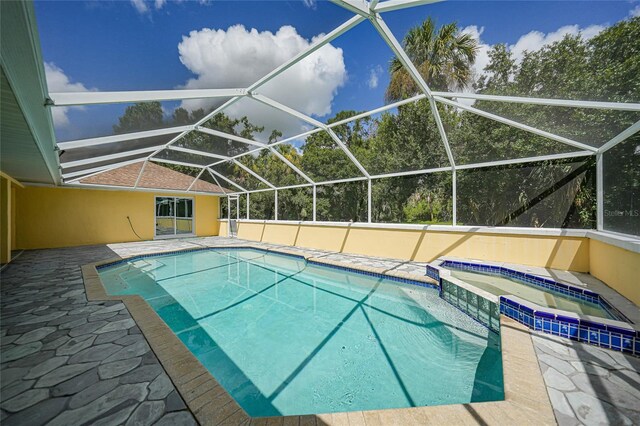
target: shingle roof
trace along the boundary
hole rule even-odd
[[[138,188],[168,189],[186,191],[193,182],[194,177],[148,161],[138,184]],[[135,163],[82,179],[78,182],[85,184],[102,185],[121,186],[130,187],[134,186],[140,172],[143,162]],[[192,191],[218,193],[231,192],[227,189],[219,186],[201,179],[199,179],[191,188]]]

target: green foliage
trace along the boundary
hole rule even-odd
[[[640,236],[640,132],[636,134],[603,154],[604,184],[604,227],[608,230]]]
[[[127,107],[124,114],[119,119],[119,123],[113,126],[114,133],[118,134],[157,129],[163,127],[164,121],[162,108],[160,102],[149,102],[145,103],[138,103]]]
[[[506,44],[495,45],[489,54],[490,62],[473,86],[478,93],[528,97],[636,102],[640,99],[640,17],[618,23],[589,40],[572,35],[529,54],[518,64]],[[458,223],[473,225],[588,228],[595,227],[595,165],[593,157],[582,159],[559,160],[457,171],[457,201]],[[381,114],[332,127],[332,131],[371,175],[449,167],[450,163],[428,101],[421,100]],[[470,113],[438,105],[456,165],[460,165],[578,151],[574,147]],[[241,164],[278,187],[301,185],[307,182],[280,158],[284,158],[318,183],[363,176],[330,134],[323,131],[309,135],[302,146],[279,144],[271,149],[240,157]],[[448,223],[452,221],[452,173],[442,172],[376,179],[371,182],[373,222]],[[640,119],[638,112],[544,106],[519,103],[476,101],[474,107],[593,146],[600,146]],[[407,52],[429,85],[436,89],[460,88],[469,83],[477,46],[473,40],[459,34],[455,23],[437,29],[430,19],[408,33],[403,42]],[[605,208],[630,212],[628,216],[605,218],[615,230],[639,234],[637,213],[640,182],[640,156],[638,135],[605,154]],[[367,221],[367,180],[316,186],[316,219],[326,221]],[[285,220],[311,220],[313,215],[313,191],[311,187],[278,190],[278,216]],[[225,156],[239,155],[253,148],[236,141],[192,132],[175,145]],[[159,103],[131,106],[114,131],[129,131],[155,127],[163,119]],[[217,113],[205,126],[250,139],[265,130],[244,118],[236,119]],[[390,65],[391,80],[386,96],[392,100],[412,95],[419,90],[396,59]],[[250,194],[250,218],[274,219],[274,191],[263,191]],[[243,168],[228,162],[214,169],[247,190],[267,188]],[[205,110],[190,112],[178,108],[170,120],[176,125],[191,123],[205,116]],[[357,115],[358,111],[341,111],[329,120],[329,124]],[[283,134],[275,129],[269,137],[269,143],[276,143]],[[241,213],[246,211],[246,199],[241,200]]]
[[[449,23],[436,30],[436,22],[428,17],[421,25],[411,28],[403,40],[403,48],[429,86],[434,90],[461,89],[465,88],[471,80],[472,72],[471,66],[473,65],[478,49],[477,41],[468,34],[460,33],[457,23]],[[394,58],[390,63],[389,70],[391,78],[386,93],[387,100],[394,101],[409,97],[420,92],[420,89],[398,59]]]
[[[432,193],[428,190],[421,189],[411,195],[403,209],[404,216],[407,223],[431,222],[435,222],[444,208],[441,194]]]

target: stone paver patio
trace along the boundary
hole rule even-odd
[[[209,237],[30,251],[25,252],[1,273],[1,311],[0,420],[3,425],[24,424],[196,424],[194,419],[124,305],[116,301],[87,302],[80,266],[109,258],[198,247],[252,244],[275,249],[280,248],[334,261],[424,276],[424,263],[351,255],[217,237]],[[595,424],[640,424],[640,359],[535,332],[533,342],[557,421],[562,425]]]
[[[619,352],[604,350],[594,346],[540,333],[533,333],[532,338],[547,390],[559,425],[640,425],[640,358],[624,355]]]
[[[80,268],[81,264],[115,256],[106,246],[27,251],[1,273],[1,338],[0,395],[1,421],[4,426],[17,425],[144,424],[195,424],[193,417],[123,304],[115,301],[87,302]]]

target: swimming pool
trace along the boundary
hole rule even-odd
[[[113,295],[136,294],[142,296],[235,400],[253,417],[336,412],[487,401],[504,399],[500,337],[439,298],[437,290],[309,263],[303,259],[252,249],[211,249],[198,251],[134,259],[99,269],[99,274],[108,293]]]

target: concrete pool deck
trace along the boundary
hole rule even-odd
[[[202,424],[244,424],[248,423],[313,424],[534,424],[622,424],[640,423],[640,398],[639,359],[573,342],[558,341],[549,336],[532,333],[510,320],[503,320],[503,351],[506,401],[445,406],[250,420],[141,298],[135,296],[126,298],[124,304],[116,300],[90,301],[86,299],[101,298],[90,268],[85,268],[87,293],[80,278],[81,266],[112,258],[206,246],[245,245],[282,250],[365,268],[376,268],[423,276],[425,264],[264,244],[227,238],[209,237],[32,251],[26,252],[2,272],[2,404],[2,423],[21,424],[27,419],[32,423],[74,423],[79,420],[107,424],[136,423],[136,419],[145,418],[145,423],[194,424],[192,413]],[[126,370],[125,365],[137,363],[141,359],[132,369],[111,377],[99,373],[109,369]],[[41,364],[48,364],[44,374],[35,369]],[[190,409],[186,411],[182,398]]]

